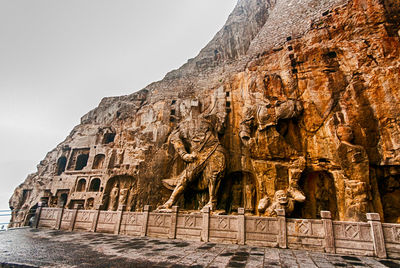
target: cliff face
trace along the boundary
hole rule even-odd
[[[247,213],[274,217],[274,208],[284,208],[290,217],[317,218],[321,210],[330,210],[335,219],[363,221],[366,212],[378,212],[386,222],[400,222],[400,18],[400,2],[396,0],[379,1],[369,0],[338,1],[290,0],[244,0],[239,2],[223,28],[201,52],[178,70],[170,72],[164,79],[130,95],[103,99],[99,106],[84,116],[68,137],[40,162],[37,173],[29,175],[25,182],[16,189],[10,200],[15,226],[26,223],[28,219],[23,209],[32,209],[40,201],[47,202],[49,206],[83,206],[87,209],[140,210],[146,203],[167,211],[173,203],[189,211],[208,206],[216,213],[236,213],[239,207],[244,207]]]

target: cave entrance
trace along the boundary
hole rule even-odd
[[[338,219],[338,212],[336,194],[336,189],[333,176],[329,173],[325,171],[307,171],[303,173],[299,183],[300,188],[303,189],[306,199],[304,203],[295,203],[295,209],[292,215],[293,218],[298,218],[315,219],[320,218],[320,211],[330,211],[332,215],[332,219]]]
[[[379,186],[379,190],[381,197],[383,209],[384,217],[384,221],[390,223],[400,223],[400,166],[386,166],[377,172]]]
[[[82,154],[78,156],[76,162],[75,170],[81,170],[85,167],[86,167],[88,161],[89,155],[90,154]]]
[[[67,158],[64,156],[63,156],[59,158],[57,162],[57,169],[56,173],[58,176],[62,174],[65,170],[67,162]]]
[[[37,204],[35,205],[29,209],[29,211],[25,218],[24,225],[24,226],[28,226],[33,227],[33,222],[35,218],[34,217],[36,213],[36,210],[38,206]]]

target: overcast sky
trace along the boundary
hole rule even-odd
[[[0,209],[8,209],[8,200],[16,186],[23,182],[27,174],[36,171],[36,165],[44,158],[46,153],[62,142],[84,114],[96,107],[103,97],[129,94],[141,89],[150,83],[162,79],[168,71],[178,68],[190,58],[195,57],[223,25],[238,0],[39,0],[0,0],[0,177]]]

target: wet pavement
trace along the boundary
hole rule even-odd
[[[244,267],[359,267],[400,267],[400,260],[383,260],[367,257],[346,256],[296,250],[232,245],[226,245],[210,243],[135,237],[94,233],[87,233],[58,231],[46,229],[35,229],[25,228],[0,232],[0,267],[115,267],[119,268],[128,267]]]

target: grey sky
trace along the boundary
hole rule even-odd
[[[66,137],[75,125],[79,124],[80,117],[98,105],[102,97],[129,94],[142,88],[152,82],[162,79],[167,72],[180,66],[199,52],[223,25],[238,0],[65,0],[0,0],[0,149],[0,209],[8,209],[8,200],[14,188],[24,180],[27,174],[36,171],[36,166],[45,155]]]

